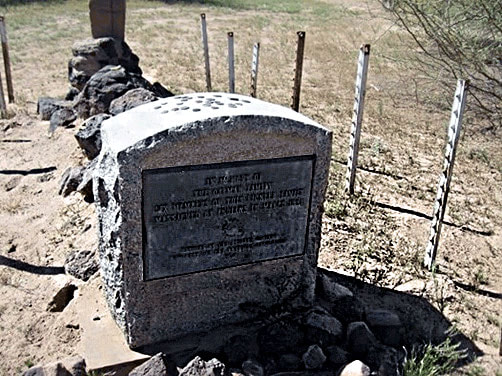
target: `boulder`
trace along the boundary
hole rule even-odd
[[[120,97],[113,100],[110,105],[109,111],[112,115],[116,115],[143,104],[151,102],[157,100],[158,98],[154,93],[146,89],[142,88],[139,88],[130,90]]]
[[[139,59],[131,50],[127,44],[123,40],[110,37],[104,37],[102,38],[92,39],[76,42],[72,48],[73,58],[69,61],[68,68],[68,77],[71,85],[81,91],[89,79],[102,68],[108,65],[121,65],[126,71],[140,75],[143,74],[138,64]]]
[[[139,366],[133,369],[127,376],[168,376],[168,371],[164,357],[162,353],[158,353],[147,361]]]
[[[39,97],[37,105],[37,113],[41,115],[41,120],[50,120],[53,113],[59,110],[71,107],[71,102],[64,100],[47,97]]]
[[[321,368],[327,359],[323,351],[317,344],[309,346],[309,347],[302,357],[303,362],[306,369],[317,369]]]
[[[101,149],[101,125],[103,121],[111,117],[111,115],[107,114],[98,114],[88,119],[84,124],[84,128],[80,129],[75,136],[80,147],[81,147],[88,159],[92,160],[98,155]]]
[[[87,82],[75,101],[75,108],[80,117],[84,118],[101,113],[108,112],[111,102],[115,99],[120,97],[130,90],[137,88],[144,88],[154,93],[155,95],[160,96],[153,85],[146,80],[141,75],[129,72],[124,67],[117,65],[107,65],[94,74]]]
[[[226,375],[226,369],[225,365],[218,360],[214,358],[206,362],[198,356],[191,361],[180,371],[178,376],[222,376]]]
[[[26,376],[83,376],[87,375],[85,370],[86,364],[84,359],[79,356],[74,356],[76,357],[67,358],[61,361],[56,362],[41,366],[39,365],[32,367],[26,371],[21,375]]]
[[[57,110],[51,115],[50,120],[50,126],[49,130],[51,133],[55,131],[57,127],[61,127],[70,128],[74,127],[73,122],[76,120],[77,116],[76,112],[71,108],[62,108]]]
[[[76,278],[86,281],[96,273],[99,269],[99,263],[96,257],[96,253],[94,251],[84,250],[78,250],[70,253],[67,257],[65,261],[64,268],[66,273]]]

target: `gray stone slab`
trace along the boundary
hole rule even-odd
[[[218,93],[200,93],[163,99],[137,107],[105,121],[102,126],[102,146],[94,183],[100,227],[100,257],[107,301],[116,320],[123,329],[130,347],[137,347],[213,329],[221,325],[237,323],[256,318],[257,312],[277,304],[290,308],[310,306],[313,302],[323,200],[327,182],[331,150],[331,132],[304,116],[286,108],[241,95]]]

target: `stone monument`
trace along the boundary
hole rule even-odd
[[[328,178],[331,150],[331,132],[303,115],[283,107],[241,95],[218,93],[203,93],[170,97],[137,107],[107,120],[102,124],[102,148],[94,178],[94,191],[99,219],[101,269],[108,303],[115,319],[126,335],[128,344],[134,348],[211,330],[222,325],[241,323],[255,318],[272,307],[293,310],[309,307],[313,302],[323,203]]]
[[[89,9],[91,25],[91,30],[93,38],[111,37],[124,40],[125,28],[126,4],[126,0],[89,0]]]

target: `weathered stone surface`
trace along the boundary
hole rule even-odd
[[[62,127],[69,128],[74,127],[73,122],[76,120],[77,116],[76,112],[71,108],[64,108],[56,110],[51,116],[50,119],[50,126],[49,130],[52,134],[58,127]]]
[[[306,369],[317,369],[321,368],[327,359],[322,349],[317,345],[311,345],[303,355],[302,358],[304,365]]]
[[[99,264],[96,255],[95,251],[83,250],[78,250],[70,253],[66,258],[64,267],[67,274],[71,275],[76,278],[86,281],[92,276],[99,270]]]
[[[78,96],[75,101],[75,108],[80,117],[84,118],[101,113],[108,112],[110,104],[113,100],[120,97],[130,90],[137,88],[144,88],[158,94],[155,90],[154,86],[151,84],[139,74],[132,73],[119,65],[107,65],[94,74],[87,82]]]
[[[360,361],[359,360],[355,360],[344,367],[339,376],[370,376],[370,368]]]
[[[225,365],[216,359],[212,359],[206,362],[198,356],[191,361],[180,371],[179,376],[222,376],[226,375],[226,369]]]
[[[102,68],[108,65],[121,65],[126,71],[140,75],[143,74],[138,64],[139,59],[131,50],[127,44],[123,40],[110,37],[104,37],[102,38],[92,39],[76,42],[72,48],[73,58],[69,61],[68,68],[68,77],[71,85],[81,91],[89,79]]]
[[[65,100],[68,101],[72,101],[77,97],[80,92],[77,88],[73,87],[70,87],[70,88],[65,96]]]
[[[113,100],[110,104],[109,111],[112,115],[116,115],[143,104],[155,101],[159,98],[151,91],[143,88],[136,88],[128,91],[120,97]]]
[[[366,313],[366,322],[372,331],[382,344],[389,346],[396,347],[400,346],[401,342],[401,335],[404,329],[398,315],[394,312],[387,310],[372,310]]]
[[[241,366],[244,375],[249,376],[264,376],[264,370],[262,365],[256,361],[254,360],[247,360],[242,363],[242,368]]]
[[[53,113],[58,110],[68,108],[71,106],[71,102],[69,102],[64,100],[46,97],[39,97],[37,105],[37,113],[41,115],[41,120],[50,120]]]
[[[309,330],[308,338],[312,341],[321,341],[325,343],[331,343],[339,341],[343,335],[343,326],[337,319],[318,307],[317,308],[309,312],[306,318],[305,322]]]
[[[64,309],[74,297],[74,292],[78,289],[75,285],[71,283],[67,283],[57,292],[49,303],[46,311],[53,312],[62,312]]]
[[[125,25],[126,5],[126,0],[89,0],[89,6],[91,25],[91,30],[93,38],[112,37],[124,40]]]
[[[272,308],[288,310],[310,307],[313,302],[322,208],[330,161],[331,133],[311,120],[291,110],[241,95],[218,93],[204,93],[163,99],[137,107],[106,120],[102,125],[102,147],[93,184],[100,225],[100,256],[106,296],[115,318],[124,331],[130,346],[135,347],[209,330],[224,324],[235,324],[267,314]],[[286,168],[291,176],[283,176]]]
[[[83,168],[81,175],[81,179],[79,184],[76,189],[76,190],[84,196],[84,200],[89,203],[94,203],[93,182],[93,178],[94,170],[97,164],[97,160],[94,159]]]
[[[133,369],[127,376],[168,376],[168,372],[166,364],[164,357],[162,353],[158,353],[147,361],[139,366]]]
[[[77,167],[73,168],[69,167],[71,168],[66,169],[62,176],[60,184],[60,188],[58,194],[65,197],[72,193],[76,191],[78,187],[82,180],[82,176],[84,169],[83,167]]]
[[[374,335],[367,326],[365,322],[353,322],[348,325],[347,330],[347,346],[349,351],[355,354],[362,355],[367,354],[370,349],[378,343]]]
[[[108,119],[112,116],[108,114],[99,114],[88,118],[84,124],[84,128],[80,129],[75,136],[80,147],[81,147],[88,159],[92,160],[98,155],[101,149],[101,125],[104,120]]]

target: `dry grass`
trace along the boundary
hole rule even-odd
[[[213,86],[214,90],[227,90],[226,31],[233,31],[235,36],[236,72],[236,92],[248,93],[252,45],[261,41],[258,98],[285,105],[290,105],[297,30],[307,31],[301,111],[333,130],[333,165],[327,202],[320,262],[324,266],[349,272],[367,281],[390,287],[417,279],[427,282],[429,287],[425,296],[467,335],[471,335],[488,355],[482,364],[494,374],[497,369],[497,343],[502,309],[500,300],[455,287],[452,281],[462,282],[478,289],[502,292],[502,154],[500,134],[482,134],[483,124],[467,115],[457,157],[446,219],[457,226],[444,226],[439,252],[440,276],[432,276],[421,268],[421,261],[428,234],[428,219],[381,208],[380,203],[411,209],[430,216],[442,159],[449,111],[439,100],[437,88],[425,83],[408,62],[415,49],[412,43],[387,17],[375,1],[359,2],[351,0],[267,1],[240,0],[230,9],[224,0],[214,2],[212,6],[191,2],[164,3],[128,0],[126,39],[138,57],[145,75],[159,81],[176,93],[205,91],[204,67],[200,37],[199,13],[207,13]],[[27,108],[33,115],[38,95],[63,96],[68,88],[66,69],[73,42],[90,36],[87,2],[71,0],[60,3],[39,3],[2,9],[6,17],[12,58],[14,82],[19,109]],[[372,47],[359,165],[387,175],[358,171],[357,196],[348,199],[343,191],[344,167],[340,162],[345,160],[352,107],[357,51],[361,43],[370,43]],[[494,233],[488,236],[464,229]],[[456,85],[451,82],[451,96]]]

